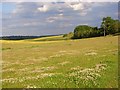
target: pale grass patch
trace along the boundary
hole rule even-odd
[[[54,75],[57,75],[53,73],[45,73],[41,74],[42,79],[43,78],[46,77],[50,77]]]
[[[17,71],[13,68],[8,68],[10,69],[3,69],[2,72],[13,72]]]
[[[92,55],[97,55],[97,53],[95,52],[88,52],[90,53],[88,53],[84,54],[89,56]]]
[[[44,61],[48,60],[48,58],[46,57],[40,57],[36,59],[37,58],[33,58],[29,57],[25,60],[29,61],[34,62],[32,63]]]
[[[38,69],[34,70],[29,72],[32,73],[40,73],[44,72],[44,70]]]
[[[71,63],[68,61],[64,61],[66,62],[57,63],[60,65],[65,65]]]
[[[47,71],[53,70],[57,68],[53,66],[49,67],[47,67],[35,68],[35,70],[32,70],[31,73],[41,73]]]
[[[49,67],[42,67],[41,70],[46,70],[44,71],[48,70],[52,70],[57,68],[53,66]]]
[[[9,67],[13,65],[24,65],[26,64],[19,61],[13,62],[9,62],[3,61],[2,65],[3,69],[7,67]]]
[[[38,79],[38,77],[34,77],[26,76],[28,77],[24,77],[14,78],[2,79],[3,84],[6,83],[16,83],[23,82],[27,80],[34,80]]]
[[[80,53],[78,51],[74,50],[64,51],[66,50],[61,50],[59,51],[54,55],[50,56],[50,58],[59,57],[60,57],[64,55],[68,55]]]
[[[63,54],[57,54],[50,56],[50,58],[59,57],[65,55]]]
[[[98,64],[95,66],[95,70],[99,72],[102,70],[105,70],[107,66],[106,64]]]
[[[24,87],[28,88],[37,88],[37,86],[33,85],[28,85]]]
[[[34,85],[27,85],[26,88],[38,88]]]
[[[45,57],[41,57],[40,60],[45,61],[49,59]]]
[[[108,52],[106,53],[110,52],[114,53],[118,53],[118,49],[111,49],[109,50],[105,50],[105,52]]]
[[[66,54],[70,55],[79,54],[79,51],[75,50],[68,50],[70,51],[66,52]]]
[[[37,80],[47,77],[49,77],[57,75],[62,75],[62,73],[42,73],[36,76],[27,76],[16,78],[8,78],[0,80],[4,83],[2,84],[7,83],[16,83],[23,82],[27,80]]]
[[[61,73],[43,73],[42,75],[41,73],[41,78],[49,77],[57,75],[64,75]]]
[[[91,49],[88,50],[87,49],[85,55],[90,56],[99,54],[97,52],[97,50]]]
[[[62,51],[59,51],[59,53],[63,53],[68,52],[64,50],[60,50]]]
[[[18,79],[19,78],[8,78],[0,80],[3,82],[12,83],[16,83]]]
[[[101,55],[101,57],[106,57],[108,55]]]
[[[83,68],[79,66],[78,66],[76,67],[72,67],[71,70],[78,70]]]
[[[30,68],[26,68],[28,67],[19,69],[20,72],[26,72],[30,70]]]

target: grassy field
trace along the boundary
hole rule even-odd
[[[113,88],[118,87],[118,36],[113,36],[101,37],[85,39],[73,40],[66,40],[62,39],[58,41],[54,38],[61,38],[62,36],[58,37],[52,37],[53,41],[49,38],[46,37],[39,39],[22,40],[18,41],[2,41],[2,56],[3,62],[2,69],[2,87],[5,88],[94,88]]]

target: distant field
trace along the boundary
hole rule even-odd
[[[2,74],[2,87],[5,88],[58,88],[109,88],[117,88],[118,86],[118,36],[113,36],[101,37],[84,39],[72,40],[62,40],[62,36],[54,36],[52,37],[47,37],[34,39],[15,41],[10,40],[12,41],[3,40],[2,43],[2,57],[3,61]],[[57,41],[60,40],[62,41]]]

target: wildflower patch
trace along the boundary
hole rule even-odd
[[[70,74],[69,72],[68,76],[71,82],[76,84],[78,87],[82,84],[85,86],[89,87],[93,86],[97,86],[99,84],[95,81],[101,77],[101,76],[100,72],[106,69],[107,67],[107,65],[105,64],[96,64],[95,67],[91,68],[86,68],[82,69],[84,68],[77,66],[79,67],[71,68]]]

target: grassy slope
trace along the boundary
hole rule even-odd
[[[33,39],[28,39],[28,41],[53,41],[66,40],[65,36],[64,38],[63,35],[59,35],[57,36],[51,36],[39,38]]]
[[[54,42],[49,41],[43,42],[45,41],[39,41],[39,39],[35,40],[30,40],[14,41],[8,42],[10,41],[3,41],[3,48],[2,46],[3,54],[3,87],[5,88],[24,87],[29,87],[33,88],[37,87],[48,88],[58,87],[65,88],[81,88],[94,87],[109,88],[118,87],[117,81],[118,62],[118,52],[118,46],[117,42],[118,37],[116,36],[110,36],[108,37],[101,37],[85,39],[77,40],[72,40],[52,41]]]

